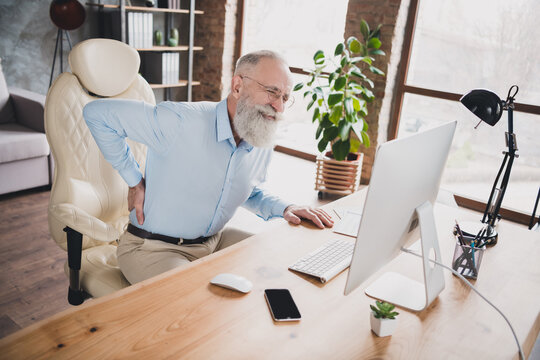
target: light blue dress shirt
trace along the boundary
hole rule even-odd
[[[120,174],[129,186],[135,186],[143,177],[125,139],[126,137],[148,146],[145,174],[146,189],[144,207],[145,222],[142,226],[138,224],[134,209],[130,214],[131,223],[150,232],[189,239],[212,235],[220,231],[232,217],[239,206],[243,206],[266,220],[282,216],[285,209],[289,204],[257,187],[265,180],[273,149],[253,147],[244,140],[236,147],[228,115],[226,99],[218,103],[210,102],[187,103],[183,102],[164,102],[154,106],[140,101],[104,99],[94,101],[86,105],[83,112],[85,120],[105,158]]]

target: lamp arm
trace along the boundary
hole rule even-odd
[[[508,131],[506,134],[506,144],[511,155],[514,155],[517,149],[517,147],[515,141],[515,135],[513,132],[513,113],[514,103],[512,102],[507,105],[509,107],[507,108],[508,114]]]
[[[515,158],[519,156],[516,153],[517,147],[515,143],[515,135],[513,132],[513,107],[514,109],[513,99],[510,99],[505,105],[505,107],[508,112],[508,131],[506,134],[506,143],[509,150],[504,152],[505,156],[494,183],[489,199],[487,203],[482,222],[486,224],[486,215],[488,218],[487,222],[493,227],[498,219],[500,209],[508,184],[512,166]],[[506,166],[500,188],[497,188],[498,181],[502,172]],[[496,197],[494,206],[492,208],[491,204],[496,190],[499,190]]]
[[[482,219],[482,223],[491,223],[491,218],[494,217],[490,210],[495,208],[491,206],[494,199],[494,195],[497,189],[497,185],[499,181],[501,175],[505,169],[509,156],[509,152],[505,152],[505,155],[494,182],[491,191],[488,201],[487,201],[485,210]],[[496,202],[500,197],[500,193],[498,193]]]
[[[508,155],[509,159],[506,168],[501,184],[501,186],[499,190],[500,192],[497,197],[493,211],[489,215],[489,225],[494,226],[497,219],[507,187],[515,155],[511,153]]]

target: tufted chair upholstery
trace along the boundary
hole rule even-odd
[[[66,268],[70,279],[69,302],[74,305],[82,303],[87,296],[100,297],[129,285],[118,267],[116,259],[116,242],[128,221],[127,197],[128,187],[121,177],[103,157],[84,121],[82,111],[86,104],[98,98],[118,98],[139,99],[155,105],[155,97],[149,85],[138,73],[140,61],[137,51],[122,42],[106,39],[91,39],[80,43],[73,48],[69,56],[69,62],[72,73],[65,72],[58,76],[47,94],[45,106],[45,131],[56,164],[48,212],[49,229],[52,237],[60,247],[68,251],[68,262]],[[127,140],[142,170],[145,166],[146,146]]]

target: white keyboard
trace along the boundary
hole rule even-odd
[[[299,260],[289,267],[289,269],[307,274],[319,278],[322,283],[329,281],[343,270],[350,266],[351,261],[354,248],[354,241],[338,239],[329,241],[325,244]]]

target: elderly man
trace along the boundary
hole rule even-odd
[[[117,252],[119,266],[129,282],[135,283],[182,265],[242,240],[251,235],[225,226],[239,206],[243,206],[265,219],[281,217],[294,224],[299,224],[304,217],[321,228],[333,226],[332,218],[321,209],[293,205],[267,193],[257,186],[264,181],[272,153],[273,137],[290,95],[292,81],[288,65],[279,55],[270,51],[261,51],[248,54],[239,59],[231,84],[231,93],[222,102],[164,102],[156,106],[129,100],[97,100],[84,107],[84,117],[103,155],[119,173],[130,187],[128,198],[130,221],[126,231],[120,238]],[[148,148],[145,174],[144,178],[125,140],[126,137],[145,144]]]

